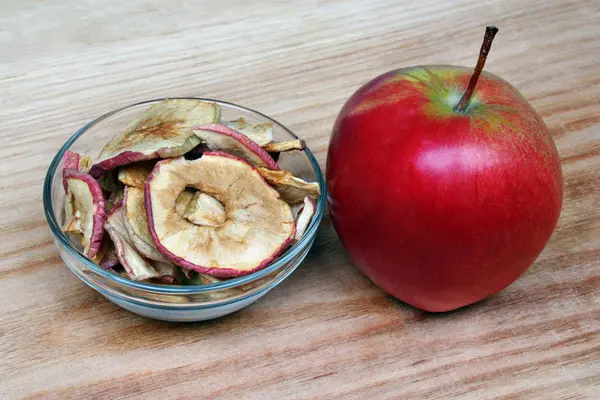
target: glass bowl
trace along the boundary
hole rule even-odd
[[[188,286],[155,284],[132,281],[100,267],[83,256],[80,245],[63,232],[60,228],[64,219],[64,193],[61,172],[63,154],[67,150],[84,153],[96,158],[105,143],[127,126],[149,106],[164,99],[157,99],[138,103],[112,111],[87,124],[75,133],[60,149],[50,164],[44,183],[43,200],[46,218],[59,254],[71,271],[84,282],[120,307],[149,318],[172,321],[196,321],[216,318],[239,310],[255,302],[280,283],[296,269],[305,257],[311,247],[324,212],[326,200],[326,188],[321,169],[309,148],[302,152],[295,151],[281,154],[278,162],[282,169],[289,170],[302,179],[319,182],[321,191],[315,215],[302,238],[264,269],[248,275],[213,284]],[[233,104],[217,100],[196,98],[200,100],[215,102],[221,107],[222,120],[231,120],[242,117],[251,122],[272,122],[274,139],[278,141],[297,139],[296,135],[276,121],[258,112]]]

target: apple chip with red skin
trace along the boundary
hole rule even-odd
[[[139,254],[129,238],[123,217],[122,208],[123,203],[121,202],[112,209],[106,220],[105,228],[115,246],[118,260],[125,270],[130,279],[138,281],[157,277],[160,275],[151,263]]]
[[[156,166],[145,185],[145,197],[149,228],[158,250],[169,259],[181,267],[217,277],[229,277],[245,275],[264,268],[290,244],[295,232],[295,222],[289,205],[280,199],[279,194],[263,180],[258,171],[245,161],[226,153],[211,152],[196,160],[187,160],[183,157],[160,161]],[[204,225],[191,222],[176,211],[176,200],[187,187],[210,196],[221,204],[225,213],[225,219],[220,219],[221,223]],[[195,201],[194,211],[203,204]]]
[[[64,177],[65,172],[71,170],[78,171],[84,173],[88,173],[90,169],[92,164],[92,160],[89,156],[66,150],[63,156],[62,162],[63,184],[65,191],[67,191],[67,183]]]
[[[280,194],[282,199],[291,205],[299,204],[303,202],[305,197],[309,197],[316,200],[320,195],[320,185],[316,182],[307,182],[294,176],[291,172],[283,170],[275,171],[265,168],[258,168],[259,172],[267,182],[275,188]]]
[[[85,173],[88,173],[91,167],[92,163],[92,158],[86,155],[66,150],[63,156],[62,163],[62,168],[63,172],[69,170],[74,170]]]
[[[306,146],[305,142],[303,140],[297,139],[287,141],[277,142],[273,141],[273,125],[271,122],[259,123],[249,123],[242,117],[232,121],[225,123],[226,126],[237,132],[242,134],[260,146],[269,153],[278,153],[296,150],[304,150]]]
[[[140,254],[151,260],[163,262],[169,262],[156,248],[148,227],[147,216],[144,197],[144,190],[136,187],[125,187],[122,208],[123,218],[123,222],[131,242]]]
[[[147,110],[120,134],[111,140],[102,150],[97,161],[90,170],[91,175],[98,178],[107,172],[121,166],[140,161],[161,158],[177,157],[187,152],[199,144],[200,140],[193,132],[191,127],[195,125],[218,122],[220,118],[220,109],[216,103],[189,99],[168,99],[154,105]]]
[[[213,151],[222,151],[238,157],[246,161],[256,167],[262,167],[277,170],[279,169],[278,165],[269,154],[256,143],[244,135],[226,126],[218,124],[207,124],[194,127],[195,134]]]
[[[65,224],[62,229],[67,232],[81,233],[83,236],[82,240],[84,255],[91,259],[95,257],[102,244],[104,230],[103,226],[106,219],[105,207],[105,203],[102,190],[96,180],[91,176],[85,173],[72,169],[64,171],[63,181],[66,185],[65,208]]]

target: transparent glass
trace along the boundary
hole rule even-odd
[[[324,212],[326,201],[326,188],[320,167],[310,150],[282,153],[278,161],[282,169],[289,170],[295,175],[308,181],[318,181],[321,187],[321,195],[317,202],[316,213],[303,237],[267,267],[252,274],[213,284],[192,286],[150,284],[132,281],[102,268],[87,259],[81,252],[79,242],[66,235],[60,228],[64,220],[64,202],[65,194],[62,186],[61,163],[65,150],[97,156],[104,145],[116,134],[125,128],[149,106],[164,99],[157,99],[134,104],[108,113],[87,124],[74,134],[60,149],[50,165],[44,182],[43,197],[45,215],[60,256],[73,273],[90,286],[115,303],[129,310],[148,317],[167,320],[192,321],[213,318],[230,313],[248,305],[264,295],[294,271],[305,257],[311,247]],[[276,121],[258,112],[233,104],[215,100],[198,98],[200,100],[215,102],[221,107],[222,121],[243,117],[250,122],[272,122],[274,139],[280,141],[298,138],[295,134]]]

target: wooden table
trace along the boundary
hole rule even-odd
[[[277,2],[258,1],[134,2],[65,0],[58,2],[4,0],[0,6],[0,189],[0,237],[0,398],[234,398],[356,398],[599,399],[600,392],[600,3],[596,0],[385,1],[381,0]],[[190,324],[164,323],[140,318],[111,304],[72,275],[58,257],[42,211],[41,188],[46,169],[59,146],[82,125],[99,114],[136,101],[164,96],[206,96],[240,103],[275,117],[306,139],[324,167],[330,128],[343,102],[358,86],[378,74],[397,67],[427,63],[474,64],[485,24],[501,27],[486,67],[516,85],[543,116],[559,147],[565,178],[565,204],[560,223],[549,245],[532,268],[511,287],[479,304],[442,315],[429,315],[400,303],[378,289],[351,264],[326,216],[308,259],[289,279],[252,307],[216,321]]]

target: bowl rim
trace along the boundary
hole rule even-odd
[[[112,110],[87,123],[73,134],[61,147],[52,160],[46,173],[43,189],[43,202],[45,217],[56,242],[64,248],[75,259],[97,274],[116,283],[135,289],[162,294],[196,294],[232,288],[260,279],[284,267],[299,253],[304,249],[315,235],[324,213],[326,202],[327,190],[322,171],[314,155],[308,147],[304,151],[310,162],[321,189],[321,194],[318,199],[316,212],[304,235],[273,262],[266,267],[256,272],[227,280],[222,282],[200,285],[166,285],[138,282],[122,277],[104,269],[90,260],[74,247],[61,228],[55,217],[52,201],[52,183],[64,154],[78,138],[95,125],[120,112],[135,107],[170,99],[184,99],[206,101],[229,107],[241,109],[257,115],[277,125],[293,137],[298,138],[296,134],[276,120],[262,113],[249,108],[225,101],[198,97],[168,97],[141,101]]]

